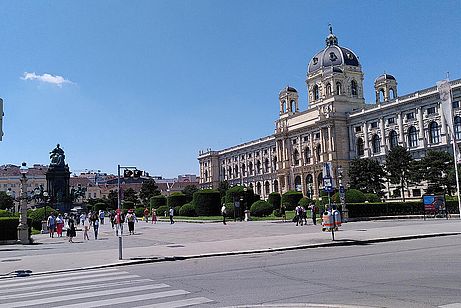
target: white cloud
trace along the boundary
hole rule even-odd
[[[72,84],[73,82],[64,78],[64,77],[57,75],[53,75],[46,73],[42,74],[44,75],[38,75],[34,73],[36,72],[29,73],[31,72],[25,72],[21,78],[23,80],[38,80],[42,82],[49,83],[56,85],[60,87],[64,84],[69,83],[67,84]]]

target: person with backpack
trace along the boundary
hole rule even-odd
[[[169,210],[170,224],[174,224],[174,219],[173,221],[174,213],[174,208],[172,207],[171,206]]]
[[[136,220],[137,222],[137,219],[134,213],[133,214],[133,210],[129,210],[127,216],[126,214],[126,219],[128,224],[129,232],[130,236],[132,233],[134,236],[134,225]]]

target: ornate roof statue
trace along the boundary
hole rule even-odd
[[[50,157],[51,161],[50,166],[57,166],[64,167],[65,165],[65,156],[64,151],[60,148],[60,144],[57,144],[56,148],[53,149],[50,153]]]

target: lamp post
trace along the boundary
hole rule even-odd
[[[19,224],[17,228],[18,232],[18,241],[22,244],[30,244],[30,242],[27,221],[27,179],[26,174],[28,173],[28,169],[25,162],[23,162],[20,168],[21,177],[20,178],[20,208]]]
[[[345,202],[345,189],[342,181],[343,175],[343,171],[342,166],[339,166],[338,169],[338,174],[339,188],[339,192],[340,200],[342,211],[342,215],[344,222],[347,222],[348,217],[348,213],[347,206]]]
[[[243,192],[244,190],[244,195],[245,211],[244,210],[245,217],[245,221],[249,221],[250,219],[250,211],[248,209],[247,205],[248,201],[246,200],[247,198],[247,187],[244,187]]]

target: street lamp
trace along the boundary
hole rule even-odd
[[[25,162],[23,162],[20,168],[21,177],[20,178],[20,208],[19,224],[17,228],[18,232],[18,241],[22,244],[30,244],[30,242],[27,221],[27,179],[26,174],[28,173],[28,169]]]

